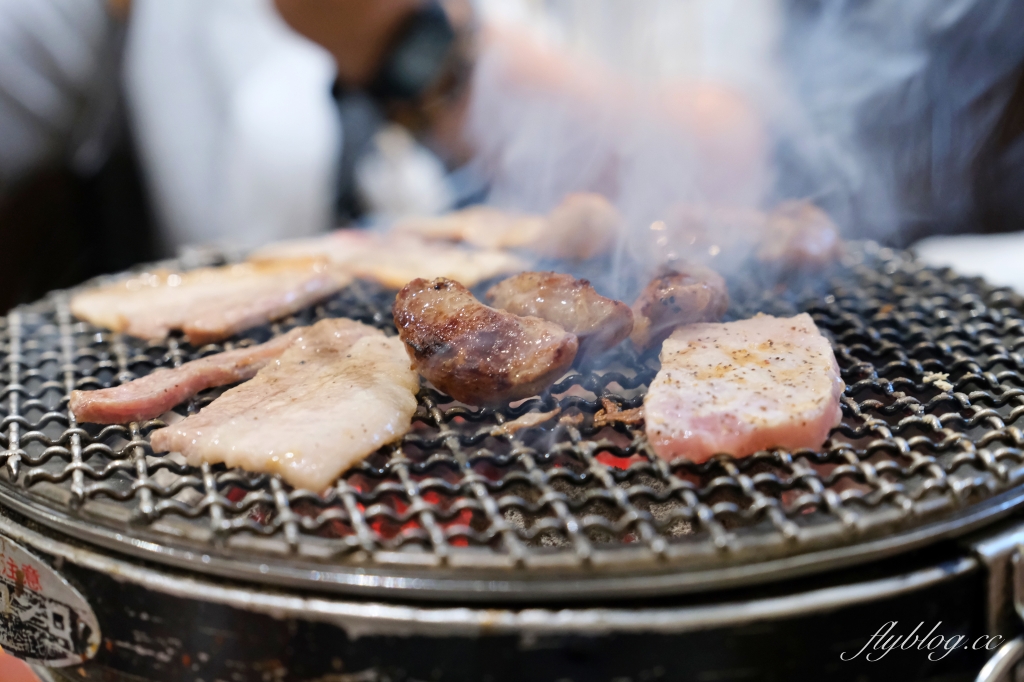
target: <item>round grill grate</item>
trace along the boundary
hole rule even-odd
[[[656,356],[638,357],[624,346],[604,369],[585,368],[564,378],[541,396],[499,411],[460,406],[428,387],[421,391],[413,429],[400,443],[382,450],[345,474],[326,496],[290,488],[277,478],[214,466],[188,467],[178,455],[153,455],[147,438],[161,421],[103,427],[76,424],[66,411],[69,390],[104,387],[231,347],[256,342],[324,316],[349,316],[394,332],[389,309],[394,294],[360,281],[321,305],[223,344],[194,348],[176,338],[153,345],[96,328],[71,318],[63,292],[0,319],[0,465],[0,502],[79,538],[155,560],[226,575],[316,588],[384,592],[393,588],[424,596],[570,596],[687,589],[754,580],[853,557],[857,551],[912,533],[950,534],[1010,508],[1006,501],[1023,474],[1019,418],[1024,412],[1024,322],[1015,293],[918,265],[908,256],[868,244],[851,248],[842,266],[828,278],[827,292],[798,286],[766,292],[756,282],[733,283],[733,317],[807,310],[832,341],[847,387],[843,403],[844,419],[822,451],[771,451],[740,460],[722,456],[700,465],[659,460],[648,448],[641,425],[595,423],[596,412],[638,407],[657,367]],[[529,412],[545,412],[561,410],[544,424],[507,434],[500,425]],[[224,389],[204,392],[179,411],[200,410]]]

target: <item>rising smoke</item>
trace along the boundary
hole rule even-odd
[[[973,218],[972,165],[1006,102],[1014,74],[1024,58],[1024,3],[1006,0],[935,3],[928,0],[771,1],[715,0],[505,0],[481,3],[484,16],[500,27],[486,42],[475,79],[469,128],[492,185],[492,204],[546,213],[569,191],[597,191],[612,199],[628,223],[618,255],[621,269],[646,269],[669,256],[698,257],[725,271],[743,260],[759,224],[743,217],[787,198],[809,198],[827,210],[846,235],[900,243],[911,230],[957,228]]]

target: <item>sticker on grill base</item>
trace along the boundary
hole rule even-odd
[[[82,595],[48,565],[8,539],[0,536],[0,644],[5,652],[32,663],[54,666],[73,665],[92,658],[97,651],[100,640],[100,630],[94,613]]]

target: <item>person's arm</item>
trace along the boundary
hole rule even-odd
[[[117,91],[111,86],[116,80],[115,38],[116,26],[103,0],[86,0],[70,3],[60,3],[49,0],[0,0],[0,193],[26,175],[47,164],[81,163],[87,165],[95,159],[75,159],[76,152],[88,141],[92,143],[85,155],[101,156],[105,151],[97,138],[106,121],[102,110]]]
[[[391,42],[407,18],[423,4],[422,0],[275,0],[275,6],[286,23],[297,32],[326,48],[335,59],[339,80],[346,86],[359,88],[368,86],[376,74]]]

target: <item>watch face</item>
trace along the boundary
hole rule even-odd
[[[370,90],[381,99],[394,100],[407,100],[417,98],[435,81],[442,69],[456,37],[455,32],[442,9],[435,4],[429,4],[418,11],[411,17],[384,63]]]

